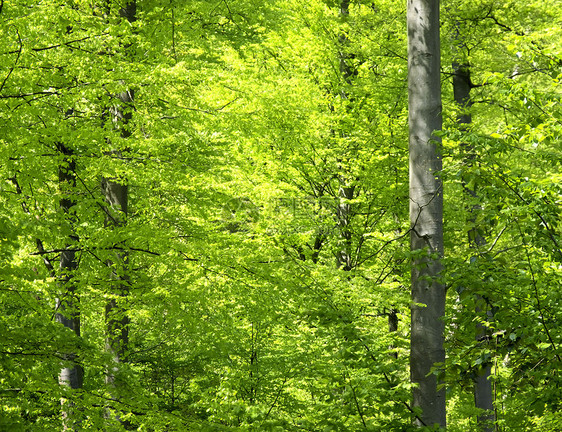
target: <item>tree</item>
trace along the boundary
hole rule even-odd
[[[76,249],[78,245],[78,240],[74,232],[75,217],[71,214],[76,203],[73,196],[76,185],[76,178],[75,173],[76,167],[71,151],[63,143],[58,143],[58,149],[62,155],[62,159],[59,169],[59,179],[62,196],[60,206],[64,214],[61,220],[63,224],[62,230],[70,232],[68,241],[60,253],[60,273],[59,277],[61,292],[56,302],[56,321],[72,331],[76,337],[80,338],[80,300],[76,292],[77,288],[73,279],[77,271],[78,265],[76,258]],[[59,377],[60,384],[68,387],[73,390],[82,389],[84,372],[80,357],[75,351],[63,355],[64,360],[70,363],[61,370]],[[77,418],[74,406],[77,395],[73,394],[68,399],[61,399],[64,430],[79,430],[80,422]],[[56,274],[49,261],[45,261],[51,273]],[[41,240],[37,241],[38,245],[42,248]]]
[[[125,305],[130,287],[129,264],[129,256],[126,243],[120,242],[116,247],[114,258],[107,263],[111,273],[111,280],[108,295],[109,299],[105,306],[106,338],[106,348],[112,358],[107,370],[106,383],[112,388],[110,392],[123,385],[123,377],[118,377],[122,363],[126,362],[129,348],[129,332],[130,320]],[[127,179],[109,178],[103,177],[101,183],[101,188],[107,204],[105,209],[106,217],[106,225],[116,228],[122,226],[127,223],[129,194]],[[134,90],[127,89],[116,96],[117,102],[109,109],[110,117],[110,123],[115,125],[120,132],[120,138],[127,139],[132,135],[130,129],[134,99]],[[136,21],[136,0],[126,2],[117,13],[130,24]],[[119,157],[119,152],[113,152],[112,156]],[[130,50],[131,46],[124,46],[123,50]],[[116,418],[121,422],[125,424],[118,414]]]
[[[4,37],[0,41],[0,304],[0,430],[52,432],[61,428],[61,399],[79,392],[74,412],[88,430],[202,431],[209,432],[364,430],[401,432],[441,421],[426,418],[420,389],[434,388],[443,367],[436,358],[412,364],[422,379],[412,408],[408,367],[411,297],[407,287],[412,263],[414,278],[432,290],[445,280],[448,287],[446,341],[447,429],[457,432],[477,429],[473,377],[481,365],[490,364],[497,404],[497,425],[506,430],[559,431],[560,284],[559,67],[559,1],[527,4],[510,0],[499,8],[494,0],[444,2],[444,34],[452,34],[456,16],[470,31],[462,32],[470,60],[473,123],[463,129],[457,125],[453,86],[443,86],[445,182],[445,260],[433,237],[421,230],[440,196],[435,166],[414,163],[430,186],[408,231],[407,34],[403,3],[393,1],[299,0],[178,1],[148,0],[138,3],[134,22],[118,12],[131,1],[65,2],[4,2],[0,17]],[[69,289],[80,298],[81,337],[58,323],[52,306]],[[420,319],[438,303],[426,298],[417,300],[413,312],[413,358],[419,354]],[[80,391],[58,384],[60,369],[80,363],[86,372]],[[420,154],[434,158],[442,153],[432,125],[425,133]],[[453,77],[453,51],[444,43],[442,80]],[[468,234],[475,227],[483,228],[486,244],[471,245]],[[468,164],[458,145],[469,144],[477,162]],[[475,321],[486,325],[485,341],[474,339]],[[486,323],[484,307],[494,310],[494,319]],[[469,198],[462,184],[479,194]],[[466,216],[476,200],[481,207]],[[61,271],[61,256],[71,266]],[[428,323],[440,324],[439,312]],[[411,253],[405,238],[413,236]]]
[[[412,264],[412,302],[410,366],[412,383],[416,386],[413,390],[413,407],[421,410],[414,423],[420,426],[432,426],[436,424],[444,428],[446,424],[445,389],[439,388],[437,374],[434,369],[445,362],[444,341],[445,287],[441,279],[443,248],[443,222],[442,217],[443,205],[442,184],[439,176],[442,169],[441,152],[439,145],[440,139],[436,132],[441,130],[441,115],[439,13],[439,0],[409,0],[407,12],[408,32],[409,147],[410,151],[410,221]]]
[[[463,37],[462,33],[464,29],[457,23],[453,37],[454,50],[458,53],[454,56],[452,65],[453,75],[453,96],[459,111],[457,118],[459,130],[466,132],[472,121],[470,109],[473,104],[470,93],[473,84],[471,80],[470,65],[467,49],[463,42]],[[493,391],[491,377],[492,365],[491,359],[484,362],[476,368],[474,380],[474,396],[475,406],[483,412],[477,416],[480,431],[492,432],[495,419]],[[484,229],[477,224],[475,213],[483,208],[478,201],[477,185],[473,182],[471,187],[464,181],[468,204],[467,209],[468,214],[467,223],[473,227],[467,232],[469,244],[476,254],[486,246],[486,239],[484,235]],[[488,305],[481,295],[477,295],[475,313],[478,317],[483,311],[485,318],[482,323],[479,319],[476,325],[475,337],[478,343],[486,343],[489,339],[490,334],[487,322],[491,314]],[[474,150],[470,144],[464,143],[459,147],[464,156],[466,165],[471,166],[475,161]]]
[[[512,200],[522,177],[530,188],[545,179],[540,155],[550,146],[547,138],[532,145],[528,140],[544,127],[544,114],[549,110],[552,88],[546,75],[553,72],[542,61],[546,46],[552,47],[551,30],[545,30],[543,23],[554,19],[552,5],[546,6],[547,10],[513,2],[501,9],[491,2],[483,2],[476,6],[450,1],[447,33],[454,34],[461,27],[462,45],[454,40],[452,52],[444,54],[458,63],[469,66],[468,70],[452,70],[451,77],[464,80],[466,100],[461,103],[471,106],[467,109],[451,109],[471,120],[470,124],[449,126],[447,150],[448,160],[448,222],[445,226],[450,235],[446,247],[451,249],[451,260],[447,266],[451,285],[457,296],[448,309],[451,332],[448,336],[448,381],[452,389],[451,406],[457,406],[459,395],[472,392],[479,387],[488,394],[476,406],[490,410],[491,400],[496,399],[497,424],[510,428],[536,428],[530,424],[557,423],[542,403],[547,397],[523,395],[526,387],[520,377],[530,375],[518,369],[520,349],[526,352],[523,356],[530,360],[528,350],[514,344],[513,328],[534,328],[526,339],[545,342],[552,331],[550,319],[542,320],[548,308],[543,306],[556,296],[550,287],[546,296],[542,292],[542,283],[534,270],[539,263],[530,264],[527,255],[529,243],[521,246],[521,232],[530,231],[538,242],[542,232],[527,225],[536,215],[530,202],[515,204]],[[451,410],[451,422],[460,430],[477,428],[476,417],[480,417],[480,427],[487,428],[483,416],[490,422],[494,415],[481,409],[470,411],[466,408]],[[526,414],[502,403],[508,393],[510,401],[525,399]],[[525,302],[524,298],[532,298],[525,315],[536,317],[522,324],[521,308],[512,305]],[[454,85],[450,100],[459,99],[461,87]],[[545,354],[554,356],[551,364],[557,362],[554,346],[550,345]],[[474,338],[474,324],[481,328],[478,342],[470,342]],[[539,93],[541,102],[530,108],[529,101]],[[540,261],[545,256],[535,251],[533,257]],[[529,407],[541,405],[539,411],[530,412]],[[491,372],[490,378],[483,381],[487,369]],[[471,381],[477,377],[481,385],[475,386]],[[464,228],[455,234],[455,224]],[[466,404],[471,403],[472,395],[467,395]],[[459,416],[465,416],[463,428]],[[551,163],[558,158],[551,153]],[[551,190],[542,189],[550,197]],[[517,376],[518,385],[511,379]],[[473,209],[467,218],[467,209]]]

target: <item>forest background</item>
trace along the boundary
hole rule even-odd
[[[419,431],[421,412],[411,403],[410,362],[410,273],[417,251],[409,251],[408,113],[406,1],[236,0],[39,1],[0,0],[0,84],[0,431],[104,430],[175,431]],[[441,6],[442,169],[445,251],[441,281],[447,289],[444,339],[447,359],[432,369],[447,397],[448,431],[562,431],[562,315],[561,133],[562,5],[560,1],[443,0]]]

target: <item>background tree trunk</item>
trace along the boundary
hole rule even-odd
[[[60,297],[56,301],[56,309],[55,320],[73,332],[78,338],[80,334],[80,318],[79,297],[76,292],[76,287],[73,283],[74,274],[77,268],[76,253],[75,249],[78,238],[71,234],[70,239],[73,241],[68,243],[60,255],[60,273],[59,280],[61,291]],[[59,168],[59,184],[63,197],[60,201],[60,206],[68,223],[73,225],[73,218],[71,211],[76,202],[70,197],[76,185],[75,162],[72,156],[72,151],[61,143],[57,143],[58,149],[63,156],[63,160]],[[76,352],[67,352],[63,354],[65,359],[74,364],[63,367],[59,375],[59,383],[73,390],[81,389],[83,385],[83,369],[77,360],[78,356]],[[62,408],[63,426],[64,430],[78,430],[79,422],[74,419],[73,407],[75,403],[74,399],[66,400],[61,400]]]
[[[337,265],[345,271],[350,271],[352,268],[352,255],[351,251],[352,241],[352,233],[350,228],[351,216],[352,218],[350,201],[354,198],[355,186],[351,186],[347,173],[339,177],[340,184],[339,191],[339,202],[336,211],[336,216],[340,237],[341,245],[340,249],[337,253]],[[339,37],[339,70],[343,81],[340,93],[340,97],[347,100],[348,96],[343,86],[346,84],[352,85],[352,69],[348,61],[349,54],[347,51],[347,46],[349,42],[346,34],[342,33]],[[340,18],[343,23],[349,18],[349,0],[341,0],[340,5]],[[346,130],[340,130],[335,132],[341,136],[346,136]]]
[[[473,120],[469,110],[472,105],[470,64],[463,60],[459,52],[463,45],[458,25],[455,36],[458,58],[453,61],[453,90],[455,102],[461,110],[456,118],[460,130],[466,130]],[[494,399],[491,378],[492,362],[486,362],[479,366],[474,377],[474,396],[475,406],[484,411],[477,417],[478,429],[483,432],[492,432],[494,428],[493,424],[495,420]],[[477,203],[469,209],[470,215],[468,220],[474,227],[468,231],[469,246],[475,252],[486,244],[486,239],[482,234],[482,230],[475,224],[476,218],[473,213],[482,207]],[[474,160],[473,147],[466,143],[460,145],[465,155],[465,164],[470,167]],[[475,336],[477,341],[482,342],[487,340],[488,330],[482,323],[478,321]],[[465,181],[463,181],[464,189],[469,199],[473,200],[478,198],[476,187],[470,189]],[[476,300],[476,315],[481,315],[482,307],[486,308],[485,300],[478,296]]]
[[[129,327],[130,321],[125,303],[129,293],[129,257],[127,252],[125,248],[115,250],[115,259],[107,263],[111,270],[111,282],[109,292],[111,297],[107,303],[105,310],[106,332],[106,350],[111,354],[112,362],[107,369],[106,383],[114,389],[125,384],[118,378],[121,363],[126,361],[129,339]],[[125,224],[128,212],[128,186],[125,179],[102,178],[102,190],[108,205],[106,222],[108,226],[121,226]],[[132,110],[134,99],[134,93],[131,89],[117,95],[119,103],[111,110],[112,120],[120,129],[122,138],[127,138],[131,136],[130,130],[127,126],[132,117]],[[133,23],[136,19],[136,1],[131,1],[119,10],[119,16]],[[128,425],[117,414],[116,419],[127,427]]]
[[[123,303],[128,294],[129,283],[127,275],[128,254],[124,251],[116,251],[114,260],[107,263],[112,269],[111,278],[113,282],[109,291],[112,297],[106,305],[105,313],[106,321],[106,348],[112,355],[115,365],[109,368],[106,380],[108,384],[116,385],[114,371],[124,359],[128,343],[128,328],[129,320]],[[128,204],[128,186],[103,178],[102,185],[103,192],[110,208],[111,216],[109,223],[119,225],[125,222]]]
[[[413,391],[413,408],[421,408],[421,414],[415,421],[416,426],[432,426],[436,424],[444,428],[446,424],[445,388],[438,390],[438,378],[431,371],[432,367],[445,361],[444,336],[445,287],[440,280],[440,273],[442,269],[441,258],[443,254],[442,189],[439,172],[442,168],[440,149],[440,138],[433,133],[441,129],[440,52],[439,21],[439,0],[409,0],[407,11],[408,41],[409,138],[410,162],[410,214],[412,263],[411,278],[412,311],[411,320],[411,351],[410,358],[411,380],[415,387]]]

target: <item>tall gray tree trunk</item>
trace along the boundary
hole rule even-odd
[[[79,297],[76,291],[76,287],[73,282],[74,274],[77,268],[76,251],[77,238],[71,234],[70,240],[60,255],[59,276],[60,294],[56,301],[56,307],[55,320],[70,330],[78,337],[80,336],[80,320]],[[58,150],[63,156],[63,160],[59,168],[59,186],[63,195],[59,203],[67,222],[72,225],[74,221],[72,214],[72,208],[76,203],[71,196],[76,185],[75,162],[72,156],[72,151],[66,147],[62,143],[58,143]],[[62,354],[69,364],[61,369],[59,376],[59,383],[73,390],[81,389],[83,385],[83,369],[78,360],[77,352],[67,352]],[[63,430],[79,430],[80,422],[75,417],[74,407],[75,399],[61,399],[62,408]]]
[[[410,216],[412,263],[411,272],[411,348],[410,361],[411,381],[414,386],[412,407],[421,409],[421,414],[413,421],[416,426],[435,426],[446,427],[446,411],[445,388],[438,389],[438,378],[431,370],[436,364],[445,362],[443,317],[445,310],[446,290],[440,279],[442,268],[441,259],[443,255],[442,184],[439,175],[442,165],[440,139],[434,132],[442,129],[442,112],[440,82],[440,49],[439,0],[407,0],[408,53],[409,132],[410,170]]]
[[[479,366],[474,377],[474,399],[476,407],[482,410],[477,419],[478,429],[482,432],[493,432],[495,419],[494,398],[491,378],[492,363],[489,361]],[[455,102],[461,110],[458,115],[457,122],[460,130],[466,130],[472,119],[469,109],[473,105],[470,93],[472,85],[471,81],[470,66],[468,61],[464,61],[459,53],[457,57],[453,62],[453,90]],[[469,246],[476,254],[487,241],[481,232],[481,228],[475,225],[476,219],[472,212],[479,210],[481,206],[476,202],[469,210],[471,214],[468,221],[474,226],[468,233]],[[488,332],[486,327],[479,321],[476,326],[476,340],[480,343],[485,343],[488,339]],[[468,144],[462,144],[466,165],[470,166],[474,161],[473,147]],[[476,299],[477,306],[475,311],[478,316],[484,311],[488,316],[487,305],[479,295]],[[465,192],[471,200],[478,199],[475,185],[471,190],[463,180]],[[455,39],[458,54],[463,45],[458,27]]]

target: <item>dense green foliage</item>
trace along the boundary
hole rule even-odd
[[[138,0],[135,22],[120,18],[118,1],[0,1],[0,305],[0,431],[50,431],[62,429],[61,397],[75,402],[72,412],[83,430],[204,431],[408,431],[411,427],[408,351],[409,324],[408,171],[405,4],[388,0],[351,1],[346,15],[335,0],[213,1]],[[442,5],[443,115],[447,307],[447,363],[435,368],[447,381],[449,431],[477,430],[471,380],[479,365],[491,362],[498,430],[557,431],[561,429],[562,247],[561,107],[562,52],[561,1],[446,0]],[[105,346],[104,308],[114,298],[130,318],[128,348],[114,389],[104,383],[111,356]],[[459,128],[451,87],[453,59],[460,56],[472,67],[472,124]],[[55,300],[67,294],[64,279],[69,277],[80,299],[81,333],[79,337],[55,321]],[[129,212],[123,224],[108,224],[108,208],[100,185],[103,178],[129,185]],[[84,388],[72,391],[56,379],[72,351],[85,370]],[[70,275],[58,265],[62,251],[75,249],[78,267]],[[116,273],[126,281],[129,295],[119,296],[112,288]],[[70,170],[74,160],[76,183],[61,180],[60,171]],[[134,103],[127,107],[116,95],[134,91]],[[487,241],[475,250],[469,239],[476,231]],[[485,337],[475,341],[477,321],[487,328]],[[129,260],[116,269],[114,256],[126,252]],[[67,213],[60,204],[65,198],[75,203]]]

